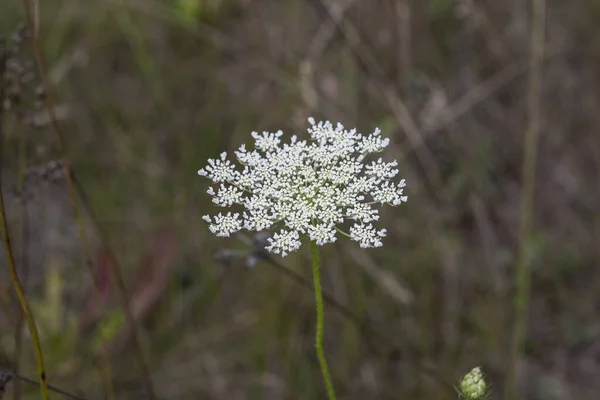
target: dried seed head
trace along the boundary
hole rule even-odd
[[[54,160],[42,165],[29,168],[25,173],[23,184],[20,190],[15,183],[11,188],[14,195],[24,201],[29,201],[34,197],[37,190],[42,184],[47,183],[55,184],[62,181],[64,177],[63,160]]]

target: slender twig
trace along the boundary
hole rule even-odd
[[[0,228],[2,232],[2,237],[5,249],[6,258],[10,274],[11,283],[18,299],[22,312],[27,322],[33,345],[40,384],[41,395],[44,400],[48,400],[48,388],[44,366],[43,356],[39,337],[36,324],[22,286],[19,279],[14,260],[6,218],[4,203],[3,191],[0,182]]]
[[[2,400],[5,393],[5,388],[8,383],[12,380],[13,376],[12,374],[2,373],[0,373],[0,400]]]
[[[44,91],[45,106],[47,110],[53,130],[56,134],[63,161],[63,167],[71,201],[81,240],[81,244],[89,271],[91,275],[94,289],[95,306],[100,307],[100,298],[98,286],[94,276],[92,263],[84,226],[79,211],[76,191],[73,183],[68,153],[63,134],[55,114],[43,63],[37,40],[34,23],[27,0],[22,0],[28,27],[32,35],[32,46],[42,87]],[[112,267],[112,272],[116,279],[120,295],[122,306],[126,313],[126,317],[130,325],[137,357],[141,368],[148,396],[152,400],[156,398],[147,363],[144,356],[135,321],[129,305],[129,297],[123,280],[118,268]],[[109,372],[108,351],[103,340],[103,372],[110,397],[114,398],[113,390]]]
[[[0,377],[4,376],[8,378],[5,379],[13,380],[15,382],[22,381],[30,384],[39,386],[40,382],[23,376],[18,373],[0,367]],[[48,390],[72,399],[77,400],[89,400],[88,398],[74,394],[57,387],[53,385],[48,385]],[[0,389],[0,395],[2,392]]]
[[[527,328],[528,308],[531,280],[531,269],[530,248],[532,232],[532,219],[534,201],[535,169],[538,137],[540,132],[541,119],[540,115],[541,101],[540,94],[542,83],[542,65],[544,53],[545,29],[545,0],[532,0],[533,7],[531,33],[531,46],[530,73],[528,89],[528,105],[529,119],[527,131],[525,137],[522,174],[523,186],[521,200],[519,242],[516,278],[516,291],[514,299],[515,319],[513,329],[512,346],[509,360],[508,371],[504,396],[505,400],[514,400],[518,399],[517,390],[518,363],[523,351]]]
[[[315,343],[318,358],[329,400],[335,400],[336,398],[323,349],[324,312],[322,292],[319,267],[318,250],[317,244],[313,241],[311,241],[312,264],[315,298],[316,302],[317,320]]]
[[[412,40],[412,24],[411,5],[408,0],[391,1],[392,11],[395,17],[396,25],[396,37],[397,53],[396,63],[397,73],[397,79],[398,87],[404,92],[409,82],[411,76],[412,60],[412,50],[411,46]]]
[[[413,118],[406,104],[398,96],[393,86],[388,80],[377,59],[365,44],[360,32],[354,24],[342,15],[335,14],[332,7],[335,2],[331,0],[318,0],[339,29],[355,59],[358,67],[368,73],[377,77],[377,79],[369,80],[370,85],[379,92],[379,96],[394,115],[414,150],[417,158],[423,167],[428,181],[432,187],[441,187],[440,172],[431,152],[421,141],[422,133]],[[315,5],[316,1],[311,1],[311,5]]]
[[[16,201],[20,208],[21,213],[21,230],[20,234],[21,238],[21,264],[24,288],[25,292],[29,275],[29,259],[28,255],[29,235],[29,220],[28,207],[24,197],[18,197]],[[24,193],[25,178],[27,163],[27,141],[24,130],[22,115],[22,109],[17,110],[17,121],[19,140],[19,159],[17,183],[17,189],[20,193]],[[22,326],[24,321],[23,314],[19,308],[15,328],[15,342],[14,369],[17,374],[19,372],[21,355],[23,346]],[[17,400],[21,399],[21,381],[17,379],[14,383],[13,399]]]

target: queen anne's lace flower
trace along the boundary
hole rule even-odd
[[[260,231],[280,226],[280,230],[270,238],[266,250],[284,256],[300,247],[301,235],[306,235],[319,245],[336,242],[336,232],[342,232],[339,227],[345,220],[353,221],[348,236],[365,248],[382,246],[381,239],[386,236],[386,229],[377,231],[371,222],[379,220],[378,210],[373,205],[385,203],[396,206],[407,201],[407,196],[403,195],[404,178],[397,184],[392,181],[399,172],[396,161],[386,162],[381,159],[365,164],[367,154],[380,152],[389,145],[389,139],[382,137],[379,129],[366,136],[359,133],[354,129],[348,131],[339,123],[335,127],[329,122],[316,122],[309,117],[311,141],[301,141],[294,135],[289,143],[281,144],[282,132],[259,134],[253,131],[252,136],[255,140],[255,150],[249,152],[243,144],[235,154],[243,169],[240,173],[226,157],[226,153],[222,153],[219,159],[208,159],[208,166],[198,171],[198,175],[205,176],[219,185],[217,190],[211,187],[207,192],[213,197],[213,202],[223,208],[238,204],[246,210],[242,215],[238,213],[203,217],[209,224],[210,230],[218,236],[226,237],[242,229]]]

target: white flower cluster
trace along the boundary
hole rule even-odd
[[[244,168],[240,171],[226,158],[228,154],[222,153],[219,159],[208,159],[208,166],[198,171],[199,175],[207,177],[220,186],[216,189],[211,187],[207,192],[213,197],[213,202],[222,207],[229,207],[236,204],[244,207],[242,214],[229,212],[212,217],[207,215],[202,218],[209,223],[209,229],[218,236],[226,237],[242,229],[260,231],[280,226],[280,230],[269,239],[268,251],[284,256],[300,247],[300,237],[305,234],[319,245],[336,242],[336,233],[342,231],[337,227],[347,219],[354,222],[349,231],[349,236],[364,248],[382,246],[381,238],[386,237],[386,229],[378,230],[371,223],[379,219],[378,211],[373,205],[387,203],[395,206],[407,201],[407,196],[403,195],[404,178],[397,184],[391,181],[399,172],[396,161],[385,162],[381,159],[365,164],[365,158],[368,154],[382,151],[389,143],[389,139],[383,138],[379,129],[368,135],[362,135],[354,129],[348,131],[339,123],[334,127],[329,121],[316,123],[309,117],[311,141],[301,141],[294,135],[289,143],[281,144],[282,132],[259,134],[253,131],[252,136],[255,140],[254,150],[250,151],[243,145],[234,153]]]

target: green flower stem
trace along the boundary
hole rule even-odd
[[[324,381],[327,391],[329,400],[335,400],[336,398],[330,376],[327,364],[323,350],[323,336],[324,314],[324,310],[321,285],[319,267],[318,250],[316,242],[311,240],[312,261],[313,277],[314,283],[317,317],[317,324],[315,345],[320,366]]]

